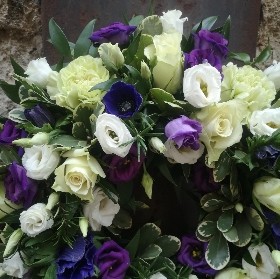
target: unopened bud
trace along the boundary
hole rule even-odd
[[[79,219],[79,226],[82,233],[83,237],[86,237],[87,236],[88,228],[88,222],[87,218],[83,217],[82,217],[80,218]]]
[[[19,146],[27,148],[25,147],[31,147],[34,145],[41,145],[48,144],[49,140],[49,134],[42,132],[40,132],[36,134],[31,138],[23,138],[15,140],[12,143]]]
[[[243,205],[241,203],[237,203],[235,206],[235,210],[239,213],[242,213],[244,208],[243,209]]]
[[[145,79],[150,79],[151,75],[151,72],[147,64],[143,61],[141,61],[141,77]]]
[[[55,192],[51,193],[48,199],[48,202],[46,206],[46,209],[51,210],[52,210],[52,209],[59,201],[59,194]]]
[[[152,198],[153,179],[152,178],[148,172],[147,172],[145,168],[144,171],[141,183],[145,190],[145,192],[150,199]]]
[[[19,228],[13,232],[9,238],[9,239],[6,246],[4,251],[3,256],[4,257],[8,256],[13,250],[16,246],[21,238],[23,234],[22,230]]]
[[[166,150],[166,148],[164,144],[160,139],[156,137],[152,137],[149,142],[150,146],[150,147],[153,152],[160,153],[164,154],[164,153]]]

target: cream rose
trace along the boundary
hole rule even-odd
[[[29,83],[33,83],[38,86],[42,88],[46,88],[48,81],[50,75],[53,71],[49,65],[46,59],[47,58],[41,58],[34,60],[30,61],[25,72],[25,73],[28,77],[26,79]]]
[[[208,164],[211,165],[211,163],[218,160],[222,152],[227,148],[240,141],[243,132],[242,125],[242,121],[247,110],[246,105],[240,100],[231,100],[231,101],[220,103],[206,107],[196,114],[196,118],[199,120],[203,127],[202,133],[200,139],[205,145],[207,149],[208,157]]]
[[[280,179],[274,177],[264,176],[259,179],[254,183],[253,188],[253,194],[257,199],[259,202],[278,214],[280,215]]]
[[[101,101],[103,94],[101,90],[94,90],[90,91],[92,87],[96,85],[109,79],[109,72],[103,65],[101,58],[94,58],[89,55],[81,56],[72,61],[64,68],[59,72],[56,78],[57,80],[57,92],[56,94],[53,85],[48,88],[49,93],[59,106],[66,107],[71,109],[75,109],[81,102],[88,103],[95,103]]]
[[[85,204],[83,208],[84,214],[84,215],[88,220],[91,227],[93,231],[100,231],[102,226],[103,226],[107,227],[111,225],[114,218],[117,213],[119,212],[120,208],[119,204],[115,203],[103,192],[101,188],[96,188],[93,193],[94,198],[92,202]],[[113,197],[116,199],[117,201],[117,197]]]
[[[20,256],[19,252],[16,252],[13,256],[5,259],[1,265],[1,266],[3,270],[7,275],[12,276],[18,278],[23,278],[23,275],[27,273],[28,271],[28,269],[24,267],[24,264]]]
[[[68,193],[73,194],[84,200],[93,201],[93,190],[99,174],[103,178],[106,176],[100,165],[96,159],[89,154],[86,150],[82,149],[76,149],[66,152],[61,156],[67,158],[64,163],[55,170],[55,181],[52,187],[55,191],[64,192]]]
[[[37,203],[28,208],[27,210],[22,212],[19,219],[21,227],[21,230],[29,236],[34,237],[44,231],[52,227],[54,223],[52,215],[50,211],[46,209],[46,205],[42,203]]]
[[[168,158],[168,159],[171,163],[190,164],[195,164],[197,161],[202,155],[204,151],[204,145],[200,143],[200,147],[198,150],[194,150],[189,147],[182,147],[178,149],[174,141],[168,139],[165,143],[165,147],[166,149],[164,153],[164,156]]]
[[[163,32],[168,33],[172,33],[177,32],[181,34],[183,34],[183,25],[186,20],[188,20],[189,19],[187,17],[183,18],[181,18],[182,14],[183,13],[179,10],[174,9],[176,10],[172,10],[165,12],[163,12],[163,14],[160,18],[163,28]]]
[[[270,80],[274,83],[276,91],[280,89],[280,62],[276,63],[278,62],[275,60],[274,60],[272,65],[268,67],[268,68],[264,70],[264,73],[268,78]]]
[[[197,108],[201,108],[220,101],[221,89],[221,76],[218,70],[214,67],[207,63],[196,65],[184,71],[183,85],[184,99],[187,101],[193,106]]]
[[[173,94],[180,88],[181,84],[183,70],[182,53],[180,44],[181,44],[182,35],[176,32],[170,34],[164,33],[160,35],[155,35],[153,38],[153,44],[145,48],[144,51],[145,56],[150,60],[150,65],[155,65],[152,70],[152,73],[154,81],[154,87],[158,87],[163,89]]]
[[[130,133],[126,126],[121,119],[116,116],[111,114],[104,113],[99,115],[96,122],[96,130],[95,135],[99,142],[103,150],[107,154],[114,154],[120,157],[125,157],[128,153],[133,143],[133,138]]]
[[[37,180],[41,180],[46,179],[50,176],[57,166],[60,160],[60,156],[58,152],[53,150],[55,149],[51,146],[47,145],[40,146],[34,146],[30,148],[24,148],[25,152],[22,158],[22,163],[23,167],[27,170],[27,176],[33,179]]]
[[[253,135],[264,135],[271,136],[273,132],[275,132],[279,127],[280,129],[280,108],[277,108],[273,109],[266,109],[262,111],[254,111],[251,116],[249,120],[249,124],[250,130]]]
[[[252,258],[256,264],[256,266],[254,266],[250,264],[243,259],[242,260],[242,266],[243,268],[251,278],[258,279],[270,279],[274,278],[279,274],[279,270],[276,264],[271,255],[271,253],[267,245],[265,244],[260,244],[262,245],[258,245],[254,246],[252,245],[248,247],[248,250]]]

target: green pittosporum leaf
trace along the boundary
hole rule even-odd
[[[214,179],[216,182],[220,182],[224,180],[226,176],[230,174],[232,163],[232,159],[230,155],[229,155],[227,151],[224,151],[220,156],[218,161],[216,162],[215,167],[213,173]]]
[[[247,245],[250,241],[252,236],[252,228],[245,215],[241,214],[237,215],[236,221],[234,225],[235,229],[236,228],[238,236],[238,241],[234,242],[235,245],[239,247],[243,247]]]
[[[250,64],[251,59],[249,55],[246,53],[238,53],[230,52],[228,57],[231,59],[237,60],[243,62],[245,64]]]
[[[192,32],[195,33],[199,32],[201,29],[205,29],[210,30],[216,22],[218,18],[217,16],[212,16],[207,18],[206,18],[201,21],[201,22],[197,24],[193,27]]]
[[[217,232],[217,222],[211,221],[203,221],[198,225],[197,230],[197,235],[200,236],[207,241]]]
[[[229,231],[232,227],[233,226],[234,216],[233,211],[229,210],[230,211],[223,212],[220,216],[217,223],[217,227],[221,232],[225,232]]]
[[[179,239],[177,237],[169,235],[163,235],[158,238],[155,243],[157,245],[162,249],[162,251],[160,255],[164,257],[170,257],[172,256],[179,250],[181,243]]]
[[[267,46],[266,48],[262,50],[260,54],[255,58],[251,65],[253,66],[259,63],[263,63],[267,61],[270,57],[272,53],[272,50],[270,46]]]
[[[259,213],[253,208],[249,207],[250,208],[246,208],[245,210],[247,218],[247,219],[252,227],[256,230],[258,231],[262,231],[264,228],[264,222]]]
[[[139,255],[140,258],[148,260],[153,259],[157,257],[161,254],[162,250],[161,247],[155,244],[150,244],[149,246],[145,248],[143,252]]]

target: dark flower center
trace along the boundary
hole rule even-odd
[[[133,102],[129,101],[126,100],[119,104],[119,109],[121,112],[125,112],[131,110],[134,106],[133,107]]]
[[[202,255],[201,251],[198,247],[194,247],[194,249],[192,251],[192,257],[197,260],[201,259]]]

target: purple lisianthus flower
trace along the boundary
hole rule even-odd
[[[185,53],[184,56],[184,68],[186,69],[194,66],[200,64],[205,63],[207,62],[218,70],[221,71],[222,67],[222,61],[220,57],[214,54],[214,51],[210,49],[194,49],[189,53]]]
[[[197,121],[189,118],[183,115],[182,116],[171,121],[165,126],[165,134],[168,139],[174,141],[176,145],[180,148],[183,146],[185,147],[189,147],[194,150],[198,150],[200,146],[199,139],[199,133],[203,132],[202,131],[202,127],[201,124]]]
[[[129,35],[136,30],[136,26],[129,26],[119,22],[115,22],[106,27],[101,28],[101,29],[94,32],[92,34],[89,39],[94,43],[98,45],[109,42],[113,44],[117,43],[121,46],[125,46],[129,41]]]
[[[44,106],[40,104],[36,105],[33,108],[29,109],[25,109],[24,114],[27,120],[28,120],[34,125],[38,127],[43,127],[43,125],[48,123],[53,126],[54,126],[55,122],[55,120],[51,112]]]
[[[68,246],[63,248],[60,252],[58,257],[56,261],[57,267],[57,279],[77,279],[90,278],[95,275],[94,261],[94,257],[96,252],[96,249],[93,243],[92,235],[88,234],[86,238],[79,236],[75,241],[72,248]]]
[[[280,150],[276,148],[271,145],[267,146],[264,146],[258,149],[256,153],[255,152],[255,156],[258,162],[263,165],[272,168],[274,165],[280,154]]]
[[[142,165],[145,158],[144,154],[140,152],[140,159],[138,162],[138,153],[136,145],[132,145],[132,146],[128,154],[128,155],[123,158],[115,155],[108,155],[105,157],[105,161],[108,165],[109,167],[107,171],[107,177],[111,182],[116,183],[122,183],[130,181],[135,178],[135,177],[138,173]]]
[[[110,90],[106,94],[103,98],[103,102],[105,105],[107,113],[115,115],[121,118],[127,118],[133,116],[134,113],[138,111],[142,103],[143,99],[140,93],[138,93],[133,85],[124,83],[125,82],[118,81],[112,85]]]
[[[35,196],[37,192],[37,183],[33,180],[27,177],[25,168],[19,165],[14,161],[8,168],[8,172],[4,179],[4,185],[6,192],[6,198],[15,203],[16,204],[22,204],[25,208],[29,208],[32,204]]]
[[[212,50],[214,55],[218,57],[222,60],[222,59],[226,58],[226,57],[228,53],[228,40],[225,39],[221,34],[216,32],[212,32],[208,30],[202,29],[196,34],[194,34],[194,49],[198,49],[203,50],[208,49]]]
[[[182,265],[191,267],[194,271],[201,274],[210,275],[210,276],[215,275],[217,271],[211,268],[207,263],[205,259],[205,252],[207,247],[207,243],[199,241],[194,235],[188,235],[182,236],[181,246],[180,250],[179,250],[177,258],[178,260]]]
[[[123,279],[128,268],[130,264],[130,260],[128,251],[119,246],[117,243],[112,240],[108,240],[97,250],[95,257],[95,265],[99,268],[101,277],[103,279]]]
[[[17,139],[24,138],[28,135],[27,134],[26,131],[16,127],[16,123],[11,120],[7,120],[4,124],[3,128],[0,133],[0,143],[3,144],[12,144],[13,141]]]
[[[191,173],[191,181],[193,181],[194,185],[198,190],[201,194],[205,194],[216,191],[220,189],[220,185],[216,182],[214,181],[213,174],[213,169],[207,167],[201,163],[196,163],[198,164],[194,164]]]

